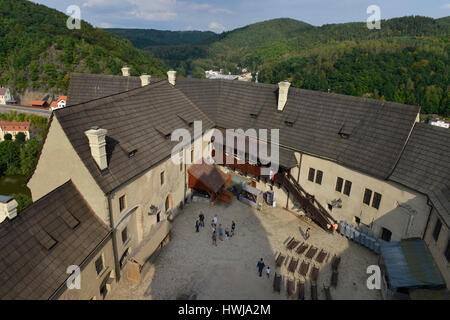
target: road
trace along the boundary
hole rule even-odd
[[[30,107],[25,107],[9,105],[0,105],[0,113],[5,112],[14,111],[42,116],[49,118],[51,116],[52,112],[51,110],[47,110],[38,108]]]

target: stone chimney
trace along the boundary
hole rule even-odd
[[[12,197],[8,196],[4,196],[0,195],[0,223],[4,221],[7,218],[12,219],[16,217],[17,215],[17,208],[18,204],[16,200]]]
[[[176,80],[176,71],[171,70],[167,72],[168,78],[169,83],[173,85],[174,86],[175,86]]]
[[[279,88],[278,101],[278,111],[283,111],[287,101],[288,93],[291,83],[286,80],[278,83]]]
[[[130,68],[126,66],[121,69],[123,76],[127,77],[130,76]]]
[[[91,154],[100,169],[101,170],[105,170],[108,166],[107,161],[106,146],[106,142],[105,138],[107,133],[107,129],[102,129],[94,125],[90,130],[84,132],[88,138]]]
[[[141,82],[141,86],[145,86],[149,84],[150,84],[151,76],[146,74],[144,74],[140,76]]]

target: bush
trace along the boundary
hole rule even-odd
[[[12,195],[17,202],[18,203],[17,212],[19,213],[26,208],[31,204],[32,204],[32,198],[29,196],[25,194],[14,194]]]
[[[8,140],[11,141],[12,139],[12,135],[8,133],[4,135],[4,140]]]

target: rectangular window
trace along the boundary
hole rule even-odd
[[[315,170],[316,169],[310,168],[309,171],[308,180],[312,182],[314,182]]]
[[[184,170],[183,169],[183,163],[181,158],[180,160],[180,171]]]
[[[389,242],[391,238],[392,234],[393,233],[389,230],[385,228],[382,228],[382,234],[381,236],[382,240],[388,241]]]
[[[194,158],[195,152],[194,154],[194,149],[192,146],[191,155],[191,164],[195,163],[194,162]]]
[[[369,205],[370,205],[370,201],[372,196],[372,192],[371,190],[366,188],[365,191],[363,201],[364,204]]]
[[[442,224],[442,222],[438,219],[437,219],[433,233],[433,237],[435,241],[438,241],[439,235],[441,230]]]
[[[343,182],[345,180],[341,179],[343,178],[337,177],[336,187],[336,191],[341,192],[342,192]]]
[[[128,239],[127,228],[126,226],[122,231],[121,235],[122,237],[122,243],[125,244]]]
[[[354,219],[355,222],[358,226],[360,223],[361,222],[359,217],[355,216]]]
[[[445,253],[445,256],[448,262],[450,262],[450,239],[449,239]]]
[[[103,261],[103,255],[101,255],[95,262],[95,266],[97,274],[98,275],[100,275],[104,268]]]
[[[126,196],[124,195],[119,198],[119,203],[120,211],[123,211],[125,209],[126,205]]]
[[[372,207],[376,209],[379,209],[380,204],[382,196],[382,195],[376,192],[375,191],[372,203]]]
[[[317,170],[317,172],[315,182],[320,185],[321,185],[322,182],[323,172],[319,170]]]
[[[161,185],[164,185],[165,179],[165,173],[163,170],[160,175]]]
[[[346,182],[345,180],[344,193],[345,195],[350,196],[351,189],[352,183],[352,182],[347,180]]]

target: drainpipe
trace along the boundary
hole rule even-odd
[[[113,249],[115,264],[115,271],[117,282],[120,280],[120,266],[118,254],[117,245],[116,241],[117,239],[112,210],[111,200],[111,196],[112,195],[108,194],[108,206],[110,222],[112,231]]]
[[[423,232],[422,240],[425,240],[426,230],[427,232],[428,227],[431,217],[433,206],[429,199],[427,199],[427,204],[430,208],[429,214],[427,220],[424,231]]]

